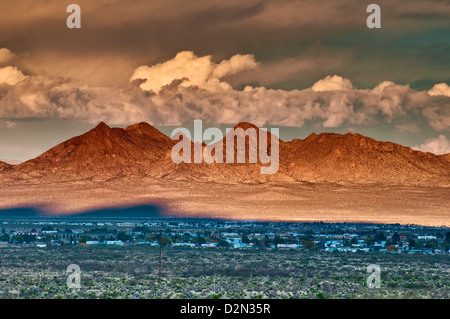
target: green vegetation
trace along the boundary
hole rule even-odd
[[[159,247],[143,246],[57,246],[42,248],[21,245],[0,248],[0,298],[215,298],[418,298],[450,298],[449,257],[445,255],[381,254],[326,252],[319,250],[277,249],[192,248],[164,246],[162,256],[162,283],[158,282]],[[81,269],[81,290],[68,290],[66,269],[69,264],[78,264]],[[366,283],[367,275],[366,268],[369,264],[378,264],[381,268],[381,289],[368,289]]]

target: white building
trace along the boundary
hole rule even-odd
[[[416,237],[420,240],[435,240],[436,238],[436,236],[428,235],[424,235],[420,236],[418,236]]]
[[[98,241],[88,240],[90,241],[86,241],[86,245],[97,245],[101,243]]]
[[[277,248],[301,248],[301,245],[297,244],[277,244]]]
[[[106,241],[106,245],[115,245],[122,246],[125,244],[120,240],[108,240],[110,241]]]

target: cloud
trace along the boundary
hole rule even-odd
[[[450,97],[450,86],[445,83],[441,83],[433,86],[433,88],[428,91],[428,94],[434,96],[438,96],[440,95]]]
[[[428,121],[431,127],[438,131],[441,131],[450,129],[450,114],[449,101],[445,101],[447,102],[441,106],[434,106],[432,105],[423,109],[422,114]]]
[[[406,114],[404,108],[406,106],[408,97],[413,92],[408,85],[398,85],[390,81],[383,81],[372,90],[368,100],[373,99],[375,100],[368,103],[374,103],[374,106],[380,109],[386,118],[389,123],[396,117]]]
[[[425,152],[430,152],[439,155],[450,153],[450,140],[446,138],[447,137],[441,134],[441,135],[437,136],[439,137],[427,139],[424,143],[419,146],[413,146],[412,148],[416,150],[419,150]]]
[[[14,85],[21,81],[25,79],[26,77],[17,67],[13,66],[5,66],[0,68],[0,84]],[[11,61],[15,55],[9,49],[5,48],[0,48],[0,66],[5,65]]]
[[[25,118],[74,118],[93,124],[104,121],[112,125],[123,125],[143,121],[160,126],[179,125],[199,119],[216,124],[235,124],[242,121],[252,122],[257,125],[271,125],[300,127],[308,123],[328,128],[378,125],[385,123],[401,131],[415,131],[424,121],[437,131],[450,130],[450,98],[446,96],[433,96],[424,91],[413,90],[409,85],[400,85],[390,81],[383,81],[372,89],[358,89],[346,78],[337,75],[325,77],[305,89],[285,90],[270,89],[262,86],[247,86],[242,90],[235,89],[226,81],[227,76],[259,66],[252,55],[234,55],[217,63],[213,62],[211,56],[197,57],[193,52],[183,51],[167,61],[151,66],[138,67],[127,87],[123,88],[90,86],[81,86],[68,78],[39,75],[24,76],[18,68],[13,68],[21,80],[12,85],[0,84],[0,118],[14,119]]]
[[[222,61],[218,64],[213,63],[211,56],[197,57],[192,51],[184,51],[178,53],[173,59],[155,65],[150,67],[146,66],[140,66],[134,72],[130,80],[141,79],[146,80],[140,86],[142,90],[152,91],[158,94],[164,86],[171,84],[174,80],[182,80],[181,85],[185,87],[194,86],[212,91],[230,90],[231,86],[220,79],[228,75],[232,75],[242,71],[255,68],[257,64],[254,59],[253,55],[234,55],[231,59]]]
[[[59,0],[47,0],[36,7],[35,0],[23,0],[14,2],[0,1],[0,30],[14,30],[14,36],[9,32],[0,32],[0,44],[20,49],[17,59],[22,67],[31,73],[70,77],[82,83],[96,86],[111,85],[119,87],[125,85],[137,66],[154,64],[172,58],[175,54],[188,48],[197,52],[206,52],[216,57],[230,57],[236,52],[254,52],[259,60],[263,59],[265,63],[295,59],[317,43],[324,46],[306,57],[312,59],[325,54],[336,62],[342,61],[340,54],[345,51],[351,61],[334,67],[330,62],[317,61],[316,66],[324,71],[303,77],[301,71],[294,75],[287,71],[288,78],[277,75],[279,87],[296,75],[301,87],[310,86],[310,81],[315,81],[330,74],[351,74],[354,85],[374,86],[383,79],[391,79],[397,82],[419,82],[425,78],[438,83],[448,79],[448,42],[445,37],[450,16],[450,2],[440,0],[409,0],[407,7],[398,0],[383,4],[383,30],[395,31],[367,35],[365,24],[367,5],[355,0],[329,0],[325,2],[304,0],[281,0],[277,1],[257,0],[199,0],[187,2],[183,0],[125,0],[121,1],[103,0],[92,1],[79,0],[84,20],[89,28],[81,33],[68,35],[64,22],[67,4]],[[404,43],[409,40],[414,33],[415,48],[405,48]],[[257,85],[267,85],[268,80],[261,78]],[[345,40],[345,45],[337,45],[341,38]]]
[[[15,55],[15,54],[11,52],[11,51],[6,48],[1,48],[0,51],[0,66],[5,65],[6,65],[6,63],[10,62]]]
[[[21,81],[25,79],[27,77],[16,67],[8,66],[6,67],[0,68],[0,84],[3,84],[14,85]]]
[[[332,76],[328,76],[325,78],[318,81],[312,86],[312,90],[317,91],[315,92],[328,91],[334,91],[349,90],[353,88],[353,86],[350,80],[336,75]]]

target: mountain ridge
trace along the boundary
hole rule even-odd
[[[14,166],[12,165],[2,161],[0,161],[0,172],[4,172],[2,171],[10,169]]]
[[[167,179],[233,183],[289,182],[332,183],[422,185],[450,187],[450,154],[438,156],[430,153],[425,153],[391,142],[383,142],[355,133],[340,134],[334,133],[312,133],[304,139],[297,139],[287,142],[280,140],[280,160],[278,173],[271,175],[260,175],[261,162],[249,164],[246,153],[246,163],[240,164],[174,163],[171,158],[171,149],[179,141],[174,141],[149,124],[144,122],[134,124],[124,128],[112,128],[102,122],[94,128],[83,134],[64,141],[35,158],[15,166],[0,162],[0,177],[11,181],[22,180],[56,178],[60,180],[91,178],[105,179],[129,176],[147,176]],[[258,128],[251,123],[241,122],[235,128]],[[225,152],[225,136],[223,142]],[[270,144],[271,135],[268,138]]]

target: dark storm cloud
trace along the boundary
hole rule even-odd
[[[275,1],[211,0],[184,1],[180,0],[149,1],[145,0],[120,0],[75,1],[82,9],[82,30],[68,30],[65,25],[67,3],[59,0],[39,1],[0,1],[0,47],[6,47],[18,54],[23,72],[46,73],[55,76],[63,75],[89,84],[123,86],[138,65],[150,65],[170,59],[181,51],[190,50],[201,56],[211,54],[217,61],[238,53],[253,54],[265,65],[274,67],[273,80],[263,78],[260,82],[290,89],[307,87],[324,76],[335,73],[351,77],[354,82],[366,86],[374,86],[382,80],[393,80],[408,84],[410,79],[399,80],[401,72],[411,70],[413,60],[418,73],[427,68],[431,70],[427,78],[434,83],[448,81],[438,62],[448,55],[448,49],[438,52],[428,49],[421,55],[405,50],[396,44],[406,34],[422,32],[428,39],[441,32],[448,34],[448,23],[450,16],[450,3],[445,1],[421,0],[402,1],[398,0],[387,1],[381,0],[383,29],[379,30],[368,30],[365,25],[367,1],[353,0],[303,1],[279,0]],[[316,65],[317,70],[313,77],[299,73],[297,79],[291,71],[284,76],[285,69],[279,66],[292,62],[292,69],[303,70],[302,65],[320,55]],[[352,59],[354,64],[330,62],[334,55],[346,59]],[[393,72],[389,58],[400,63]],[[370,81],[366,75],[365,68],[377,79]],[[341,39],[347,40],[343,46],[335,45]],[[379,42],[391,44],[381,50]],[[371,69],[372,60],[381,65]],[[361,49],[365,49],[366,55],[358,54]],[[423,39],[415,46],[423,46]],[[436,43],[442,42],[441,37],[436,39]]]

